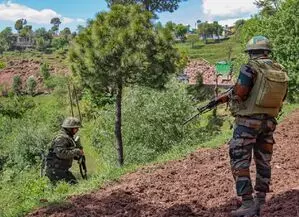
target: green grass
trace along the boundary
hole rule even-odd
[[[26,60],[37,61],[41,63],[46,62],[51,66],[56,68],[57,69],[65,69],[67,65],[67,52],[57,51],[48,54],[44,53],[34,50],[27,50],[22,52],[18,51],[14,51],[4,52],[3,55],[0,55],[0,62],[4,62],[7,66],[10,61],[19,61]]]
[[[176,46],[179,50],[186,53],[191,59],[195,59],[202,58],[206,60],[212,64],[214,64],[219,61],[227,60],[228,58],[228,47],[232,47],[232,53],[231,58],[236,58],[238,54],[242,51],[241,44],[233,39],[232,37],[231,39],[225,40],[222,41],[218,43],[218,42],[215,43],[210,41],[208,44],[205,44],[201,41],[197,42],[194,47],[194,48],[191,47],[191,43],[186,42],[184,43],[177,43]]]

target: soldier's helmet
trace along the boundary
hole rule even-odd
[[[64,128],[78,128],[82,127],[81,123],[79,119],[74,117],[67,117],[63,122],[63,124],[61,126]]]
[[[246,46],[245,52],[248,52],[256,50],[262,50],[271,51],[271,48],[269,40],[266,37],[262,36],[254,36],[253,38],[249,40]]]

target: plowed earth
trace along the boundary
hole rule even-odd
[[[234,184],[229,165],[228,149],[227,145],[224,145],[217,149],[201,149],[191,154],[183,160],[171,161],[164,164],[147,167],[143,168],[136,172],[123,176],[119,182],[108,185],[90,194],[76,196],[69,198],[68,202],[63,205],[42,208],[30,214],[30,217],[44,216],[57,217],[93,217],[97,216],[114,217],[137,217],[142,216],[165,217],[226,217],[230,216],[230,211],[238,206],[239,201],[234,192]],[[268,194],[268,199],[266,204],[261,213],[262,217],[299,217],[299,113],[299,109],[282,122],[277,128],[275,135],[276,142],[272,165],[273,170],[272,187],[271,185],[272,192]],[[254,171],[252,171],[252,177],[254,177]]]

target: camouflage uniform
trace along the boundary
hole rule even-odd
[[[242,65],[238,79],[232,91],[229,95],[219,96],[218,103],[229,102],[232,113],[235,118],[235,123],[233,137],[229,142],[229,151],[232,173],[235,179],[237,196],[242,196],[243,202],[241,207],[237,210],[232,212],[232,216],[253,216],[259,212],[260,207],[265,201],[265,196],[269,189],[271,174],[271,169],[270,162],[272,157],[274,140],[273,136],[277,123],[276,118],[281,108],[287,92],[287,85],[288,77],[282,66],[269,59],[266,53],[270,51],[268,39],[262,36],[257,36],[252,38],[247,45],[247,51],[251,56],[247,65]],[[253,201],[253,189],[250,176],[250,166],[252,158],[252,153],[256,164],[256,180],[254,190],[257,191],[257,200]],[[277,85],[277,88],[273,88],[272,84]]]
[[[229,152],[231,160],[231,164],[232,172],[236,182],[236,190],[238,196],[251,195],[253,192],[250,176],[250,170],[249,170],[253,153],[254,158],[256,165],[257,176],[256,177],[255,190],[261,192],[269,192],[269,187],[271,175],[271,168],[270,163],[272,156],[274,140],[273,135],[277,123],[274,116],[265,113],[260,114],[236,115],[233,136],[229,143]],[[245,65],[241,68],[239,77],[234,91],[239,93],[236,97],[246,98],[253,86],[256,75],[256,72],[252,69],[250,65]],[[266,58],[261,60],[268,63],[272,63],[272,61]],[[235,99],[239,101],[244,99]]]
[[[72,164],[74,158],[79,158],[81,151],[77,146],[69,129],[63,128],[59,134],[55,138],[52,142],[49,152],[46,159],[46,175],[51,181],[54,185],[58,181],[62,180],[74,185],[77,181],[73,174],[68,170],[71,168]]]
[[[235,126],[232,138],[229,143],[229,153],[230,155],[232,172],[236,182],[236,189],[238,197],[252,194],[253,190],[250,177],[250,167],[253,151],[254,161],[255,159],[257,176],[256,177],[255,190],[261,192],[269,192],[269,187],[271,175],[271,168],[270,163],[272,156],[274,140],[273,135],[277,122],[276,122],[275,118],[262,114],[260,115],[254,115],[246,117],[236,117],[235,122]]]

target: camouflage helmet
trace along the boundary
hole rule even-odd
[[[61,126],[64,128],[78,128],[82,127],[80,120],[74,117],[67,117],[63,122],[63,124]]]
[[[250,40],[249,41],[246,46],[245,52],[249,52],[255,50],[262,50],[271,51],[270,43],[268,39],[266,37],[262,36],[258,35],[260,36],[255,36]]]

